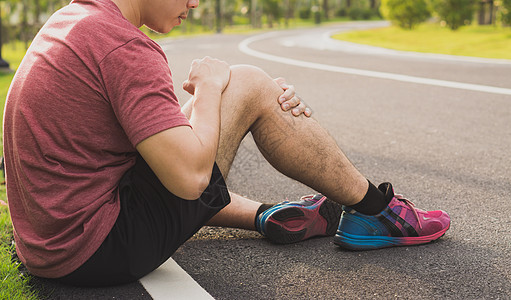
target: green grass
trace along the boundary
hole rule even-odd
[[[10,65],[10,69],[16,70],[20,63],[26,51],[24,43],[19,41],[16,41],[3,45],[2,51],[2,55],[3,59],[7,61]]]
[[[506,28],[491,26],[465,26],[456,31],[452,31],[446,27],[442,27],[437,24],[428,24],[419,25],[417,29],[411,30],[404,30],[396,26],[360,31],[343,33],[334,35],[332,38],[358,43],[398,50],[466,56],[503,59],[511,59],[511,27]]]
[[[10,231],[11,225],[8,213],[7,208],[3,207],[0,210],[0,225],[1,237],[2,239],[0,245],[0,299],[37,299],[37,293],[30,288],[29,281],[30,279],[26,277],[21,277],[16,264],[11,262],[11,253],[15,249],[10,245],[10,241],[12,232]]]
[[[30,288],[29,281],[30,279],[26,277],[21,277],[16,264],[11,262],[11,255],[15,248],[11,245],[12,233],[12,226],[8,209],[4,206],[0,206],[0,299],[37,299],[37,293]],[[22,43],[6,44],[2,49],[2,57],[10,64],[10,68],[14,70],[18,67],[25,52],[25,49]],[[14,75],[13,73],[0,73],[0,96],[1,114],[3,120],[3,109],[8,89]],[[0,199],[6,201],[6,195],[5,184],[0,184]],[[0,181],[4,181],[3,177],[0,173]],[[0,142],[0,151],[2,146]]]

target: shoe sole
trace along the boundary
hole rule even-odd
[[[390,247],[418,245],[429,243],[434,241],[443,236],[450,226],[450,224],[446,228],[432,235],[416,237],[398,237],[376,236],[365,236],[355,235],[339,231],[338,231],[334,238],[334,243],[343,248],[350,250],[370,250]]]
[[[325,200],[311,208],[295,206],[285,207],[273,213],[268,219],[266,223],[266,237],[275,243],[282,244],[288,244],[298,242],[316,236],[332,236],[336,233],[342,211],[341,206],[325,198]]]

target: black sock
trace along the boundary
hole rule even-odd
[[[369,187],[367,193],[361,201],[354,205],[348,206],[363,214],[370,215],[375,215],[379,213],[388,205],[388,201],[383,193],[375,186],[369,181]]]
[[[261,204],[256,214],[254,222],[256,229],[257,227],[258,217],[261,213],[270,208],[274,206],[276,204],[268,204],[262,203],[264,204]]]

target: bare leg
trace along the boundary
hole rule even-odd
[[[295,117],[289,112],[282,111],[277,101],[283,90],[262,70],[249,66],[232,66],[231,80],[222,97],[221,118],[222,122],[220,140],[216,161],[223,174],[227,177],[240,143],[247,133],[251,132],[258,147],[265,158],[280,172],[322,193],[329,198],[341,204],[350,205],[357,203],[363,198],[368,188],[368,183],[364,176],[360,174],[343,153],[333,138],[313,118]],[[248,202],[246,198],[235,196],[233,203],[225,208],[211,221],[210,225],[236,226],[248,215],[252,215],[252,223],[257,208]],[[185,105],[183,110],[189,117],[191,106]],[[246,209],[240,203],[247,202]]]
[[[212,226],[230,227],[239,228],[250,230],[255,230],[255,226],[254,222],[258,208],[260,207],[261,203],[249,199],[237,194],[230,192],[231,199],[231,203],[227,207],[223,209],[218,213],[209,221],[207,225]]]

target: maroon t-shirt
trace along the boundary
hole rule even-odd
[[[173,90],[171,75],[166,58],[160,47],[124,18],[115,4],[109,0],[76,0],[52,16],[33,41],[12,82],[6,102],[4,122],[4,153],[6,161],[6,178],[8,201],[14,228],[14,235],[19,256],[33,274],[51,278],[67,275],[85,262],[99,247],[115,223],[120,208],[117,188],[120,178],[134,163],[137,143],[163,130],[177,126],[190,126],[187,118],[183,115]]]

